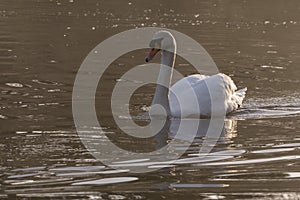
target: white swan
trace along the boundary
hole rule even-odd
[[[176,41],[170,32],[166,31],[160,31],[155,33],[150,45],[152,49],[146,58],[146,62],[148,62],[161,50],[162,54],[160,71],[158,77],[158,83],[163,84],[161,85],[157,85],[154,97],[152,102],[152,106],[158,104],[164,108],[167,115],[173,117],[180,117],[203,116],[208,117],[212,115],[212,109],[211,105],[213,101],[218,103],[214,108],[214,113],[227,114],[239,108],[241,105],[246,93],[247,88],[236,91],[237,87],[229,76],[221,73],[211,76],[206,76],[198,74],[192,75],[184,78],[175,83],[170,89],[170,87],[176,54]],[[164,87],[163,85],[168,86],[169,87]]]

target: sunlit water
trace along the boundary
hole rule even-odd
[[[2,0],[0,4],[0,101],[0,199],[42,199],[164,199],[253,199],[257,198],[272,199],[300,199],[300,134],[300,92],[299,88],[300,56],[300,1],[207,1],[175,2],[170,0],[164,1],[51,1],[38,1]],[[133,28],[147,26],[165,27],[180,31],[192,37],[204,46],[216,62],[220,71],[231,76],[239,88],[248,87],[248,93],[243,107],[226,119],[222,133],[211,153],[204,157],[199,151],[205,144],[205,137],[201,134],[208,121],[202,120],[196,138],[185,154],[177,161],[168,160],[154,161],[151,157],[138,160],[122,160],[116,155],[115,169],[106,167],[86,150],[75,130],[72,114],[72,88],[76,73],[84,58],[98,43],[119,32]],[[138,64],[142,64],[148,50],[141,50],[124,55],[111,65],[112,69],[98,88],[96,106],[101,122],[111,139],[118,140],[122,147],[141,150],[147,149],[154,143],[134,143],[122,134],[113,122],[107,103],[113,86],[119,79],[121,73]],[[153,94],[153,87],[141,88],[133,97],[130,107],[133,118],[137,123],[149,123],[149,119],[145,114]],[[179,58],[176,63],[176,69],[187,75],[193,73],[189,65]],[[140,168],[159,169],[152,172],[140,174],[129,173],[131,167]],[[167,139],[172,139],[177,121],[173,119],[169,128]],[[175,151],[183,147],[181,142],[176,142]],[[131,120],[120,116],[116,116],[124,120]]]

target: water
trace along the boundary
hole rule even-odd
[[[300,5],[299,1],[211,1],[175,2],[170,0],[162,1],[75,1],[1,0],[0,5],[0,65],[1,69],[0,92],[0,199],[184,199],[299,199],[300,120],[299,76],[300,68]],[[224,130],[212,153],[203,159],[199,151],[203,144],[203,137],[200,133],[186,153],[176,163],[167,161],[151,162],[151,157],[138,160],[116,161],[115,165],[123,169],[112,169],[105,166],[89,154],[76,133],[72,115],[72,88],[76,73],[84,58],[98,43],[119,32],[133,28],[151,26],[171,28],[189,35],[204,46],[216,62],[220,71],[231,76],[239,88],[248,87],[248,93],[243,108],[226,119]],[[120,130],[114,124],[107,104],[112,87],[118,80],[121,73],[138,64],[142,64],[148,49],[126,54],[115,61],[105,79],[99,87],[96,104],[102,124],[106,129],[112,140],[118,140],[122,148],[134,148],[138,151],[151,150],[152,143],[135,142],[133,147],[132,140],[120,134]],[[153,86],[138,89],[131,102],[130,111],[138,124],[147,124],[150,120],[142,116],[152,99]],[[176,69],[187,75],[193,73],[192,69],[182,58],[176,61]],[[131,174],[128,168],[133,167],[165,168],[142,174]],[[178,142],[176,148],[180,149],[182,144]]]

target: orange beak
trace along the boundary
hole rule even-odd
[[[147,62],[151,61],[153,58],[157,53],[158,51],[159,53],[160,49],[152,48],[145,60]]]

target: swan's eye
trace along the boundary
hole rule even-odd
[[[161,42],[163,38],[158,38],[160,39],[154,39],[150,42],[149,46],[152,48],[159,49],[161,49]]]
[[[158,49],[160,49],[160,45],[161,47],[160,43],[155,43],[155,47],[153,48]]]
[[[160,51],[162,49],[158,48],[152,48],[151,51],[156,53]]]

